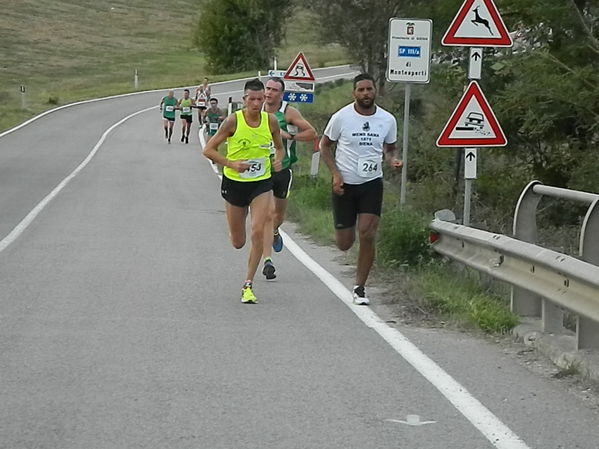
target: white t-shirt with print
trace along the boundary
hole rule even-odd
[[[383,149],[383,144],[394,144],[397,140],[397,123],[394,116],[377,105],[374,115],[361,115],[354,109],[354,102],[334,113],[326,127],[324,134],[332,141],[336,141],[336,152],[335,157],[336,165],[346,184],[361,184],[382,177]]]

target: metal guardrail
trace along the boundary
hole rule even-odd
[[[535,180],[527,186],[519,199],[514,222],[514,238],[448,222],[447,217],[434,219],[430,226],[439,236],[433,247],[437,252],[513,285],[511,301],[511,310],[522,316],[542,317],[543,331],[557,333],[563,332],[563,309],[567,309],[578,315],[576,332],[578,349],[592,348],[599,349],[599,265],[599,210],[599,195],[545,186]],[[551,196],[591,204],[582,227],[580,251],[582,260],[535,245],[537,236],[536,210],[542,195]]]

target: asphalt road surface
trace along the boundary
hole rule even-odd
[[[130,117],[106,134],[106,130],[123,119],[159,103],[162,91],[86,103],[56,111],[0,138],[0,274],[0,448],[82,448],[317,449],[329,448],[382,449],[506,449],[599,448],[598,412],[550,380],[537,376],[487,342],[459,334],[413,328],[391,329],[368,308],[348,305],[346,288],[352,284],[346,268],[335,261],[336,250],[314,246],[288,229],[288,247],[276,257],[279,278],[268,284],[258,275],[254,289],[261,303],[253,307],[239,303],[239,296],[246,265],[246,250],[236,251],[229,244],[218,178],[202,155],[196,134],[187,146],[178,142],[181,124],[177,121],[172,145],[166,144],[157,107]],[[239,97],[242,82],[215,84],[214,93],[223,104],[230,95]],[[348,68],[316,70],[316,77],[347,76]],[[58,191],[46,196],[79,166],[81,170]],[[94,157],[80,165],[95,147]],[[36,217],[29,214],[42,201]],[[432,359],[422,354],[406,337]]]

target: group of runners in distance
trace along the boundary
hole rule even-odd
[[[265,85],[257,78],[244,83],[243,108],[224,118],[218,114],[218,124],[208,129],[209,135],[202,154],[214,163],[223,167],[221,193],[224,199],[230,239],[233,246],[239,250],[247,244],[246,221],[249,212],[250,222],[250,247],[246,276],[241,293],[241,302],[251,304],[259,302],[253,290],[253,280],[262,260],[262,273],[268,281],[276,279],[276,271],[271,251],[280,252],[283,248],[283,238],[279,230],[284,220],[293,177],[292,166],[297,160],[296,141],[314,141],[317,137],[316,129],[296,109],[283,101],[285,86],[282,78],[269,78]],[[319,147],[323,160],[332,174],[332,204],[336,243],[340,250],[348,250],[355,242],[357,232],[360,245],[355,281],[352,293],[354,304],[367,306],[370,302],[365,290],[366,282],[374,261],[376,237],[383,202],[383,161],[393,169],[401,169],[403,162],[395,158],[397,135],[397,124],[394,116],[375,104],[376,92],[374,79],[368,73],[362,73],[353,79],[353,102],[333,114],[326,127]],[[171,90],[160,105],[173,114],[165,117],[165,137],[170,141],[175,110],[181,110],[181,115],[187,117],[192,107],[199,108],[197,98],[189,105],[189,91],[185,91],[183,100],[176,101]],[[188,141],[190,119],[183,120],[182,140]],[[210,112],[209,108],[206,113],[199,112],[200,123],[204,123]],[[218,152],[219,146],[226,142],[226,156]],[[208,89],[206,101],[214,101]],[[206,95],[205,86],[201,91]]]
[[[159,108],[163,118],[163,122],[165,137],[170,145],[173,132],[174,124],[176,117],[176,111],[180,111],[180,118],[182,123],[181,142],[189,144],[189,136],[193,119],[193,108],[198,110],[197,116],[200,128],[205,127],[206,131],[206,140],[215,134],[220,124],[224,120],[224,116],[218,106],[218,99],[211,97],[211,89],[208,78],[204,78],[203,82],[196,90],[194,98],[191,98],[189,89],[184,89],[183,98],[179,99],[175,98],[173,90],[169,90],[166,96],[162,98]]]

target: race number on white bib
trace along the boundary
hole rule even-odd
[[[219,126],[219,124],[217,123],[210,123],[209,125],[209,129],[212,131],[217,131]]]
[[[205,107],[206,105],[206,101],[202,100],[198,100],[197,103],[198,106],[201,107]]]
[[[182,113],[185,114],[189,114],[191,111],[191,107],[183,107],[182,109]]]
[[[170,105],[169,105],[165,107],[165,111],[168,112],[173,112],[174,110],[174,106]]]
[[[382,172],[382,162],[379,158],[375,158],[363,157],[358,160],[358,175],[364,178],[375,178],[380,176]]]
[[[245,161],[251,166],[247,170],[239,174],[241,177],[247,179],[251,179],[260,177],[264,175],[266,171],[266,158],[261,158],[259,159],[253,159]]]

